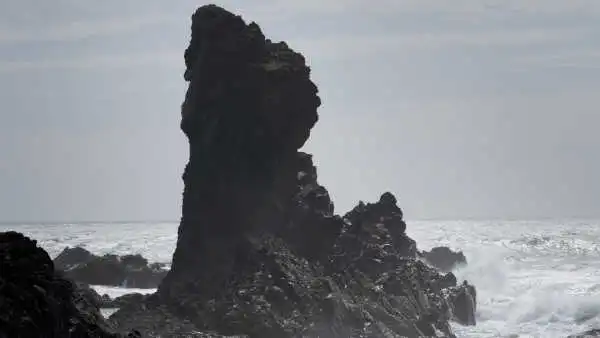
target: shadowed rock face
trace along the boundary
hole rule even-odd
[[[447,322],[453,318],[468,318],[462,323],[471,324],[474,296],[461,297],[467,286],[458,285],[454,275],[440,273],[416,259],[416,244],[405,233],[406,225],[395,197],[390,193],[383,194],[377,203],[362,203],[344,217],[337,216],[327,190],[319,184],[311,155],[297,151],[306,141],[317,118],[318,96],[303,57],[282,43],[273,43],[266,39],[256,24],[247,24],[238,16],[212,5],[199,8],[192,18],[192,39],[185,53],[186,71],[184,77],[189,84],[182,110],[181,127],[190,142],[190,157],[184,173],[183,213],[171,270],[160,285],[157,293],[138,302],[127,303],[109,319],[121,329],[138,328],[150,337],[180,335],[206,337],[222,337],[228,335],[268,338],[304,337],[361,338],[437,336],[454,337]]]
[[[19,233],[13,232],[0,233],[0,337],[62,337],[117,338],[122,336],[111,332],[99,312],[97,301],[84,288],[80,288],[71,281],[66,279],[59,273],[55,272],[53,263],[46,251],[36,246],[36,241],[30,239]],[[133,332],[127,337],[136,337]]]
[[[190,157],[183,176],[184,183],[183,210],[177,246],[173,259],[172,268],[161,288],[161,293],[170,293],[177,283],[183,288],[183,279],[199,284],[198,276],[209,279],[211,284],[219,284],[231,270],[239,242],[244,235],[257,229],[271,228],[281,223],[285,213],[278,201],[289,201],[295,191],[297,150],[305,143],[312,127],[317,121],[317,108],[320,104],[316,86],[309,80],[309,70],[302,56],[288,48],[284,43],[273,43],[266,40],[257,24],[246,25],[242,19],[216,6],[210,5],[199,8],[192,17],[192,36],[190,44],[185,53],[186,72],[185,79],[190,82],[182,108],[181,128],[190,140]],[[219,265],[223,270],[202,271],[203,267]],[[204,284],[197,288],[209,291],[211,286]]]
[[[328,256],[332,251],[333,247],[345,224],[341,217],[334,214],[334,206],[326,189],[317,182],[317,170],[312,161],[312,155],[298,151],[296,161],[296,169],[297,173],[295,178],[296,188],[292,198],[287,201],[280,201],[281,205],[285,207],[285,219],[276,227],[272,231],[281,238],[297,253],[311,261],[327,262]]]

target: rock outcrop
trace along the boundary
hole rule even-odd
[[[0,234],[0,337],[65,337],[116,338],[122,336],[111,331],[109,327],[102,317],[94,299],[90,298],[89,294],[55,270],[53,263],[47,252],[37,246],[36,241],[32,240],[17,232],[5,232]],[[132,332],[127,337],[137,337],[140,333]]]
[[[102,309],[121,308],[119,307],[127,306],[132,303],[140,303],[144,301],[149,295],[138,293],[130,293],[119,296],[113,299],[107,294],[100,295],[99,293],[89,286],[85,284],[81,283],[77,283],[77,292],[91,304],[96,307]]]
[[[91,290],[90,294],[97,303],[99,308],[105,308],[103,309],[112,308],[119,308],[128,306],[131,304],[141,303],[145,301],[145,300],[151,296],[147,294],[135,293],[130,293],[119,296],[113,299],[107,295],[103,295],[101,296],[93,290]]]
[[[101,256],[97,256],[80,247],[66,248],[54,259],[55,268],[64,271],[65,275],[80,283],[95,285],[101,285],[116,286],[134,288],[156,288],[167,273],[161,264],[155,263],[149,264],[147,260],[139,254],[119,256],[109,254]]]
[[[303,337],[454,337],[448,322],[453,319],[468,325],[474,324],[475,289],[467,283],[457,285],[455,275],[441,273],[418,260],[415,242],[405,234],[406,225],[395,197],[390,193],[383,194],[377,203],[359,205],[344,217],[337,216],[327,190],[317,182],[317,174],[310,155],[298,151],[306,141],[318,117],[319,98],[303,56],[292,50],[283,42],[275,43],[267,39],[255,23],[246,24],[241,18],[217,6],[211,5],[199,8],[192,17],[192,35],[190,45],[185,52],[185,78],[189,85],[182,108],[181,128],[189,139],[190,157],[183,175],[184,185],[182,215],[172,267],[156,293],[138,302],[127,303],[109,319],[123,330],[138,328],[149,337],[181,335],[204,337],[242,336],[268,338]]]
[[[77,288],[77,292],[83,297],[87,299],[89,303],[98,308],[107,308],[112,307],[113,299],[107,294],[100,295],[99,293],[88,285],[83,283],[75,282]],[[58,270],[60,274],[63,273],[62,270]]]
[[[456,252],[447,247],[435,247],[428,251],[422,251],[417,254],[428,263],[439,270],[443,272],[450,272],[456,268],[467,264],[466,258],[462,251],[458,251]]]

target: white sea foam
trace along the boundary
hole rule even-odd
[[[109,286],[95,285],[91,285],[92,288],[101,295],[108,294],[112,299],[131,293],[150,294],[155,292],[157,289],[147,289],[127,288],[113,287]]]
[[[453,326],[459,337],[510,337],[515,338],[534,337],[545,338],[564,337],[570,334],[584,331],[592,327],[600,327],[600,229],[600,221],[539,221],[535,222],[475,221],[429,221],[413,222],[409,220],[407,233],[417,241],[420,249],[428,249],[435,246],[446,245],[454,249],[464,250],[469,264],[456,272],[458,279],[467,279],[477,287],[478,306],[477,311],[478,326],[473,327]],[[121,254],[140,253],[153,262],[170,263],[177,236],[177,224],[172,223],[148,224],[131,224],[0,225],[0,231],[13,229],[34,237],[54,258],[64,247],[80,245],[97,254],[112,253]],[[132,292],[152,292],[155,290],[126,289],[93,286],[100,294],[107,293],[113,297]]]
[[[596,239],[600,237],[600,222],[454,222],[415,222],[408,225],[408,232],[424,248],[439,245],[447,245],[464,251],[469,264],[456,272],[458,279],[467,279],[477,287],[478,304],[477,313],[478,326],[473,327],[453,325],[458,337],[538,337],[542,338],[565,337],[570,334],[584,331],[592,327],[600,327],[600,247]]]

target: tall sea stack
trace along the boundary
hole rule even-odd
[[[233,270],[236,259],[247,255],[243,242],[246,235],[282,224],[285,210],[282,201],[290,201],[296,185],[296,166],[297,150],[304,145],[317,119],[317,108],[320,104],[316,86],[309,79],[310,71],[301,55],[288,48],[285,43],[273,43],[267,40],[257,24],[246,25],[242,18],[213,5],[198,8],[192,18],[192,35],[190,44],[185,53],[185,79],[189,84],[182,110],[181,128],[189,139],[189,160],[184,173],[183,211],[176,250],[173,257],[172,269],[160,288],[161,293],[176,297],[180,288],[187,290],[191,287],[200,292],[212,293],[224,283]]]
[[[454,337],[449,325],[450,319],[466,325],[474,324],[475,288],[467,283],[459,284],[452,273],[442,274],[417,259],[416,242],[406,235],[402,211],[392,193],[383,193],[377,203],[361,203],[344,217],[335,214],[333,204],[326,189],[318,183],[311,155],[297,151],[303,146],[318,118],[319,98],[303,56],[289,48],[284,42],[275,43],[267,40],[256,23],[247,24],[239,17],[213,4],[198,9],[192,17],[192,38],[185,54],[185,78],[189,85],[182,108],[181,128],[190,141],[190,158],[184,172],[183,212],[171,270],[161,283],[157,292],[140,303],[126,305],[110,317],[111,322],[122,330],[138,329],[146,336],[224,337],[228,335],[263,338],[320,337],[334,338],[427,337]]]

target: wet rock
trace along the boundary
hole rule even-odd
[[[452,287],[442,290],[442,291],[450,306],[453,320],[463,325],[476,325],[476,320],[475,316],[476,310],[476,288],[465,281],[463,284],[457,287]]]
[[[63,270],[67,276],[79,282],[86,284],[116,286],[135,288],[156,288],[167,273],[160,264],[155,263],[148,265],[148,261],[139,254],[122,256],[112,255],[97,256],[80,247],[74,248],[66,248],[56,257],[54,261],[57,268]]]
[[[420,252],[420,256],[426,261],[434,267],[438,269],[443,272],[449,272],[453,270],[457,267],[467,264],[466,258],[461,250],[456,252],[447,247],[435,247],[429,251],[424,251]]]
[[[5,232],[0,234],[0,337],[81,337],[116,338],[121,336],[113,332],[101,316],[94,296],[64,277],[61,272],[55,271],[53,263],[48,254],[42,249],[38,247],[36,241],[32,240],[17,232]],[[139,337],[139,332],[130,332],[128,337]]]

